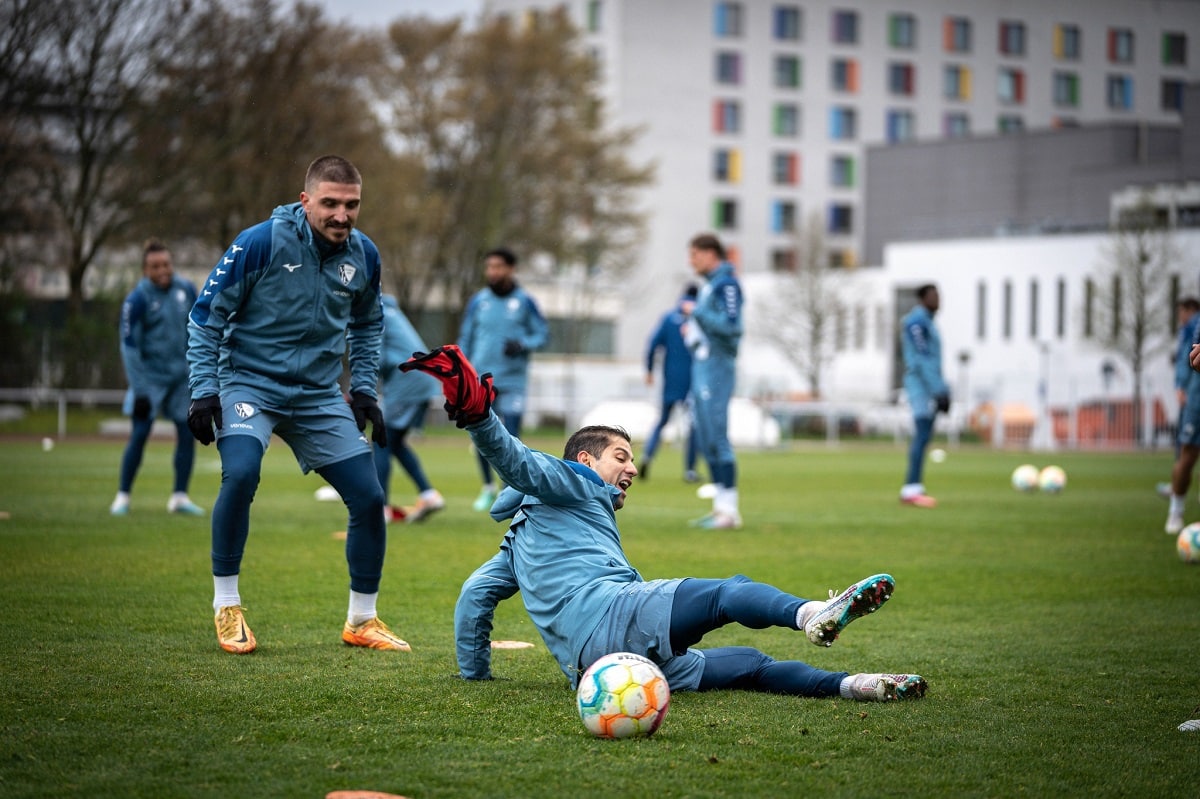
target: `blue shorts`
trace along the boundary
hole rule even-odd
[[[671,611],[675,593],[682,579],[666,579],[631,583],[624,586],[605,616],[584,645],[580,654],[580,665],[585,667],[606,654],[623,651],[644,655],[658,664],[672,690],[697,690],[704,670],[704,655],[700,650],[690,649],[679,655],[673,653],[670,642]]]
[[[172,384],[164,385],[150,385],[144,393],[151,400],[151,419],[160,417],[168,419],[178,424],[186,423],[190,401],[190,394],[187,380],[183,379]],[[130,388],[126,393],[123,404],[123,413],[131,416],[135,397],[134,392]]]
[[[309,407],[273,408],[265,406],[250,390],[235,387],[222,395],[223,428],[217,431],[217,439],[233,435],[248,435],[258,438],[265,452],[273,433],[289,444],[304,474],[361,454],[371,455],[371,448],[366,435],[358,429],[348,403],[339,397],[326,403]]]
[[[1200,391],[1189,388],[1185,404],[1180,415],[1180,423],[1178,435],[1178,442],[1185,446],[1200,447]]]

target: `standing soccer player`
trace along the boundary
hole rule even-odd
[[[663,430],[669,422],[673,410],[678,406],[686,408],[691,386],[692,355],[683,337],[682,329],[687,318],[682,309],[684,303],[694,303],[699,289],[694,285],[689,285],[675,307],[663,315],[647,346],[645,383],[653,386],[656,357],[661,353],[662,390],[659,420],[647,439],[639,470],[641,479],[648,479],[651,462],[656,453]],[[697,458],[695,424],[689,419],[684,460],[684,480],[693,483],[699,480],[695,467]]]
[[[926,284],[915,290],[919,302],[901,321],[901,337],[902,353],[905,365],[904,386],[914,419],[914,432],[908,456],[908,464],[905,482],[900,492],[900,502],[914,507],[931,508],[936,507],[936,500],[926,494],[922,480],[925,452],[931,439],[935,417],[938,412],[947,413],[950,407],[950,393],[942,374],[941,346],[940,335],[932,319],[941,306],[938,290],[933,284]]]
[[[472,297],[465,309],[458,339],[458,346],[481,371],[492,373],[497,393],[496,410],[509,433],[518,437],[526,404],[531,353],[544,347],[548,340],[548,326],[535,300],[515,280],[518,257],[508,248],[496,248],[484,256],[484,274],[487,285]],[[497,488],[490,464],[481,455],[478,460],[482,483],[481,490],[473,506],[476,511],[488,511],[497,496]]]
[[[120,326],[120,350],[129,386],[124,403],[124,411],[131,417],[131,432],[121,463],[118,491],[110,507],[111,515],[124,515],[129,512],[131,492],[155,418],[160,415],[170,419],[176,425],[177,437],[174,458],[174,488],[167,504],[168,512],[201,517],[205,511],[190,500],[187,492],[194,464],[194,440],[187,427],[188,400],[187,319],[197,295],[195,287],[190,281],[174,276],[171,252],[160,240],[150,239],[144,244],[142,261],[143,277],[126,298],[122,306]]]
[[[222,464],[222,480],[212,519],[212,561],[215,621],[220,647],[237,655],[254,651],[257,641],[245,621],[239,586],[240,567],[249,530],[250,506],[258,487],[263,456],[273,433],[290,446],[303,472],[315,470],[339,493],[349,512],[346,552],[350,578],[350,601],[341,640],[350,645],[406,652],[410,647],[377,618],[376,605],[386,544],[383,491],[376,475],[370,444],[362,432],[370,419],[375,444],[386,445],[386,433],[376,391],[382,331],[379,252],[372,241],[354,228],[361,206],[361,174],[348,160],[331,154],[315,160],[308,168],[299,202],[277,207],[269,219],[241,232],[213,270],[190,316],[188,357],[192,400],[187,422],[196,438],[205,445],[216,441]],[[344,354],[349,358],[350,402],[345,402],[339,382]]]
[[[712,481],[717,486],[712,511],[691,524],[704,529],[735,529],[741,527],[735,454],[728,436],[728,408],[735,386],[738,348],[743,331],[742,305],[743,297],[733,264],[726,260],[725,248],[714,234],[699,234],[689,243],[689,259],[694,272],[706,280],[694,303],[684,302],[680,308],[688,318],[684,330],[684,336],[693,355],[692,384],[693,419],[699,448],[707,463]]]

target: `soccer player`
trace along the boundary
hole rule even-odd
[[[717,237],[711,234],[699,234],[689,242],[689,261],[695,273],[705,279],[694,304],[685,302],[681,308],[688,318],[683,333],[693,356],[692,381],[693,420],[699,447],[708,465],[711,478],[716,487],[711,513],[692,522],[693,526],[708,529],[735,529],[741,527],[735,454],[728,436],[728,408],[735,386],[738,348],[743,331],[742,307],[743,297],[733,264],[726,259],[726,251]]]
[[[387,498],[390,492],[391,458],[395,458],[419,491],[416,505],[406,510],[388,503],[385,507],[388,521],[421,522],[445,507],[445,500],[429,481],[419,457],[407,442],[409,431],[421,428],[431,398],[440,395],[437,381],[425,374],[401,372],[398,367],[414,353],[429,349],[400,307],[395,296],[386,293],[383,297],[384,337],[381,358],[381,375],[384,413],[387,429],[387,445],[374,448],[375,462],[379,481]]]
[[[174,454],[174,490],[167,503],[168,512],[201,517],[205,511],[190,500],[188,490],[194,462],[194,441],[187,427],[188,394],[187,341],[187,316],[197,296],[195,286],[189,281],[174,275],[171,252],[164,243],[155,238],[144,243],[142,261],[143,276],[122,305],[120,328],[120,351],[129,385],[124,402],[124,412],[131,417],[131,433],[121,461],[118,491],[109,508],[112,515],[125,515],[129,512],[131,492],[155,418],[160,415],[170,419],[176,426],[176,444]]]
[[[349,513],[346,553],[350,578],[350,600],[341,640],[350,645],[399,651],[411,648],[377,617],[376,606],[386,543],[383,491],[376,474],[370,443],[362,433],[369,419],[375,444],[386,445],[386,431],[376,392],[383,325],[380,295],[380,257],[374,242],[355,228],[361,204],[362,175],[348,160],[332,154],[316,159],[308,168],[298,202],[277,207],[269,219],[241,232],[213,269],[190,315],[188,359],[192,400],[187,424],[201,444],[216,442],[222,462],[222,481],[212,516],[213,604],[218,641],[222,649],[239,655],[255,651],[257,641],[245,621],[238,576],[249,531],[250,506],[258,487],[263,455],[274,433],[288,444],[304,473],[315,470],[339,493]],[[340,382],[344,355],[348,358],[350,403],[343,398]]]
[[[914,432],[908,455],[908,463],[905,482],[900,491],[900,502],[914,507],[931,508],[936,507],[936,500],[926,494],[922,479],[925,453],[932,436],[935,417],[938,412],[947,413],[950,407],[950,393],[942,374],[941,345],[939,332],[932,319],[941,306],[938,289],[933,284],[926,284],[915,290],[919,302],[901,321],[901,345],[905,368],[903,383],[914,420]]]
[[[1184,516],[1186,496],[1191,486],[1195,467],[1200,457],[1200,375],[1194,369],[1194,361],[1190,361],[1185,381],[1184,403],[1180,414],[1177,438],[1179,452],[1173,465],[1168,514],[1164,529],[1167,534],[1177,535],[1185,525]],[[1194,354],[1197,350],[1196,346],[1200,341],[1200,326],[1193,330],[1193,340],[1187,348]]]
[[[535,300],[515,280],[518,257],[508,248],[496,248],[484,256],[484,274],[486,285],[471,298],[464,312],[457,344],[481,371],[492,373],[498,396],[496,410],[508,431],[519,438],[527,396],[528,373],[531,353],[544,347],[548,340],[548,326]],[[473,506],[476,511],[488,511],[497,496],[497,489],[490,464],[480,455],[478,463],[483,485]]]
[[[641,480],[648,479],[651,462],[657,451],[662,433],[676,407],[683,407],[686,412],[691,383],[692,357],[683,337],[682,328],[687,318],[684,312],[685,303],[694,303],[699,289],[694,285],[689,285],[675,307],[662,316],[658,326],[650,338],[647,346],[645,382],[649,386],[653,385],[656,359],[661,352],[662,385],[660,418],[647,439],[639,471]],[[689,419],[684,458],[684,480],[692,484],[699,481],[696,469],[697,452],[695,424]]]
[[[607,653],[626,650],[652,659],[662,670],[673,691],[739,689],[813,697],[839,696],[868,702],[923,696],[927,681],[915,674],[857,674],[823,671],[800,661],[778,661],[751,647],[693,648],[706,633],[733,622],[756,630],[773,626],[804,631],[811,643],[829,647],[849,622],[879,608],[892,594],[895,580],[885,573],[868,577],[827,601],[806,600],[738,575],[725,579],[689,578],[645,581],[626,558],[614,514],[623,507],[637,471],[628,434],[618,428],[591,425],[578,431],[567,441],[563,459],[530,449],[508,433],[490,407],[493,392],[488,377],[480,378],[453,345],[413,359],[401,368],[426,370],[441,379],[449,413],[507,484],[490,511],[494,520],[511,522],[497,554],[478,568],[463,584],[455,609],[456,656],[463,679],[491,679],[489,638],[496,605],[520,591],[526,610],[573,688],[588,666]]]
[[[1177,434],[1175,449],[1175,459],[1179,458],[1181,446],[1178,437],[1178,432],[1183,426],[1183,413],[1186,405],[1188,384],[1191,371],[1189,360],[1192,344],[1195,339],[1197,328],[1200,324],[1200,301],[1193,297],[1186,297],[1178,302],[1177,307],[1178,329],[1174,359],[1175,373],[1174,381],[1179,409],[1177,421]],[[1157,484],[1157,490],[1160,495],[1169,499],[1172,494],[1171,482]]]

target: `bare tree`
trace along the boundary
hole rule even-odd
[[[763,300],[755,317],[755,330],[758,336],[771,343],[805,379],[814,398],[821,398],[823,373],[834,357],[834,325],[847,310],[837,271],[829,266],[821,216],[814,212],[796,232],[793,239],[792,268],[777,275],[771,295]]]
[[[505,16],[485,18],[475,30],[463,30],[458,23],[405,18],[392,24],[388,34],[386,69],[375,75],[375,92],[389,110],[389,126],[407,182],[398,188],[391,239],[385,239],[403,302],[418,308],[435,295],[449,311],[447,335],[457,329],[457,315],[479,283],[479,256],[489,247],[505,243],[521,251],[527,262],[547,264],[553,271],[581,269],[583,284],[618,273],[630,261],[643,229],[632,194],[651,179],[651,170],[631,165],[624,155],[635,133],[606,126],[595,67],[563,9],[538,16],[533,24],[520,25]]]
[[[1099,344],[1128,365],[1133,378],[1133,405],[1136,417],[1137,440],[1141,440],[1143,376],[1147,359],[1170,348],[1174,311],[1172,304],[1170,275],[1179,255],[1171,230],[1158,219],[1148,202],[1144,202],[1122,215],[1105,246],[1094,284],[1091,310],[1094,330]]]

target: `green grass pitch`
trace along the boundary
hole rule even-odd
[[[171,441],[150,443],[128,518],[108,516],[123,442],[69,439],[47,453],[33,436],[0,439],[0,604],[0,795],[7,797],[319,797],[338,789],[370,789],[413,797],[1008,797],[1131,797],[1196,795],[1200,736],[1175,729],[1200,706],[1200,567],[1181,564],[1163,527],[1167,504],[1153,490],[1169,473],[1171,453],[1029,453],[950,448],[946,462],[927,466],[926,483],[941,505],[932,511],[899,506],[896,496],[906,456],[899,445],[810,445],[740,454],[742,531],[714,533],[687,528],[709,506],[679,479],[678,450],[660,452],[652,480],[636,482],[619,517],[630,557],[646,578],[743,574],[816,599],[870,573],[887,570],[898,580],[895,596],[879,613],[854,623],[831,649],[816,648],[794,631],[723,628],[706,645],[742,644],[837,671],[918,671],[930,681],[925,701],[882,705],[728,692],[674,695],[664,727],[650,740],[602,741],[588,737],[574,710],[574,697],[515,598],[499,608],[495,637],[536,642],[535,649],[495,652],[493,683],[465,683],[454,678],[452,610],[462,578],[494,552],[503,528],[469,508],[479,485],[465,433],[439,427],[415,444],[449,508],[422,525],[391,525],[380,615],[415,648],[409,655],[346,648],[338,639],[347,600],[343,506],[314,500],[319,477],[301,475],[285,444],[271,446],[253,513],[241,588],[260,650],[242,658],[218,650],[212,625],[208,520],[168,516]],[[1070,481],[1062,495],[1019,494],[1009,487],[1010,472],[1023,461],[1063,465]],[[210,510],[220,481],[217,454],[199,447],[192,497]],[[393,478],[393,499],[412,502],[412,488],[398,471]],[[561,436],[535,436],[531,445],[560,452]],[[1200,518],[1193,493],[1188,520]]]

